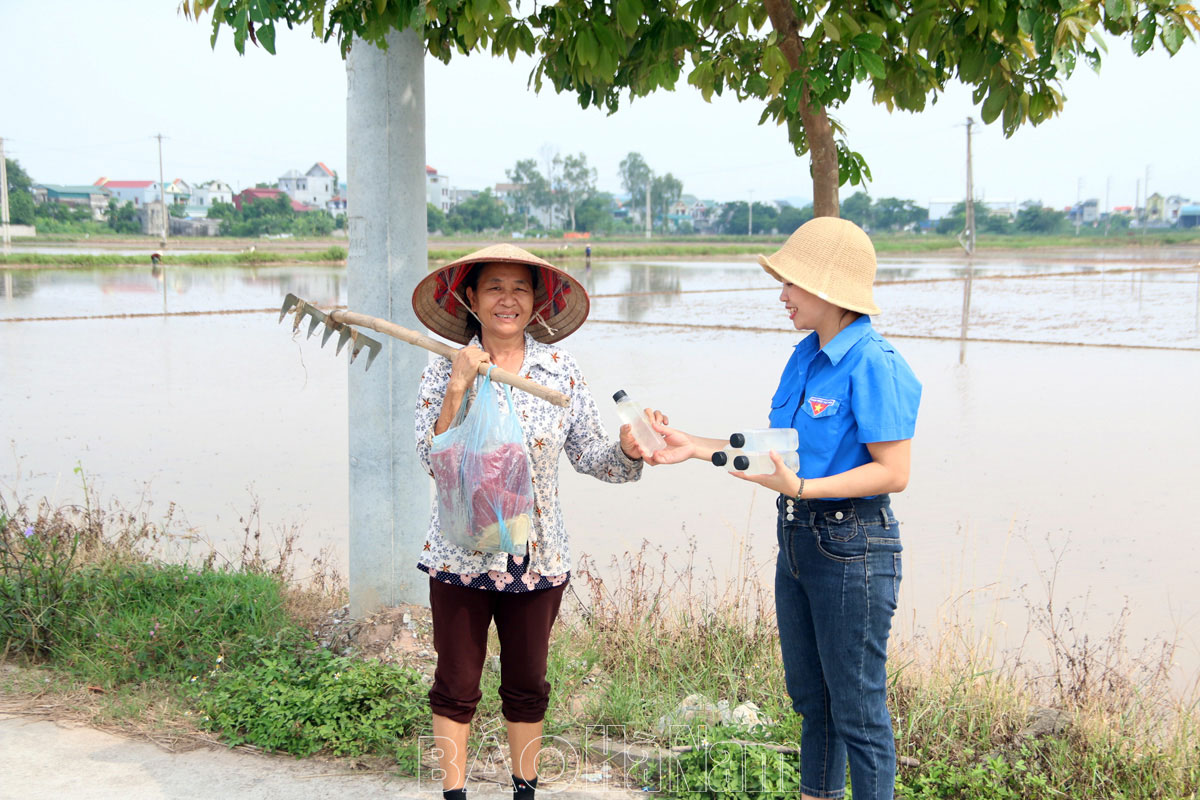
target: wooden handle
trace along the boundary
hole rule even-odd
[[[424,335],[397,325],[386,320],[350,311],[335,310],[328,313],[329,317],[337,322],[371,329],[425,349],[451,360],[456,356],[458,349]],[[568,407],[570,400],[566,395],[495,366],[491,371],[492,380],[507,384],[561,407]],[[480,364],[478,370],[480,374],[487,374],[490,364]]]

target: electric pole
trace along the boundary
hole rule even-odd
[[[965,241],[963,245],[967,254],[967,274],[964,281],[962,313],[960,333],[960,364],[965,363],[965,353],[970,309],[974,267],[973,258],[976,240],[973,190],[971,137],[973,121],[969,116],[966,121],[967,131],[967,191],[965,209]]]
[[[1112,213],[1110,202],[1111,176],[1106,177],[1105,206],[1105,236],[1109,236],[1109,229]]]
[[[645,238],[650,239],[652,235],[651,230],[652,226],[651,215],[651,197],[652,175],[648,174],[646,181],[645,214]]]
[[[1075,180],[1075,235],[1078,236],[1080,225],[1084,224],[1084,179]]]
[[[8,254],[10,250],[11,239],[10,222],[10,214],[8,193],[6,159],[3,146],[3,138],[0,138],[0,239],[2,239],[4,254]]]
[[[1144,210],[1144,221],[1141,232],[1141,235],[1144,242],[1146,228],[1150,221],[1149,196],[1149,188],[1150,166],[1146,164],[1145,171],[1145,179],[1143,184]]]
[[[965,212],[966,216],[965,221],[966,244],[964,246],[969,257],[974,255],[976,239],[975,217],[973,195],[972,159],[972,134],[973,118],[968,117],[966,121],[967,133],[967,156],[966,173],[967,179]]]
[[[160,209],[162,214],[161,225],[161,246],[165,249],[166,243],[168,226],[167,219],[167,212],[165,200],[165,189],[162,152],[162,142],[163,136],[160,132],[156,137],[158,141],[158,148],[160,168]]]

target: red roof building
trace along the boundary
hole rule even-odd
[[[240,210],[244,203],[250,203],[262,199],[268,199],[273,200],[281,195],[287,196],[282,190],[267,188],[248,188],[233,196],[234,205]],[[291,206],[294,211],[302,213],[317,210],[295,200],[290,200]]]
[[[101,177],[92,185],[114,189],[144,189],[155,186],[156,182],[152,180],[134,180],[116,181],[110,180],[105,177]]]

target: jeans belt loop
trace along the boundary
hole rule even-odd
[[[888,518],[887,511],[885,507],[880,507],[879,511],[882,521],[883,528],[886,530],[890,530],[890,522]]]

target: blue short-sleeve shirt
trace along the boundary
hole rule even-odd
[[[922,386],[906,362],[887,341],[874,331],[869,317],[864,314],[836,335],[822,350],[815,331],[799,342],[785,368],[771,405],[770,427],[792,427],[798,430],[800,475],[808,479],[835,475],[872,461],[866,444],[913,438]]]

